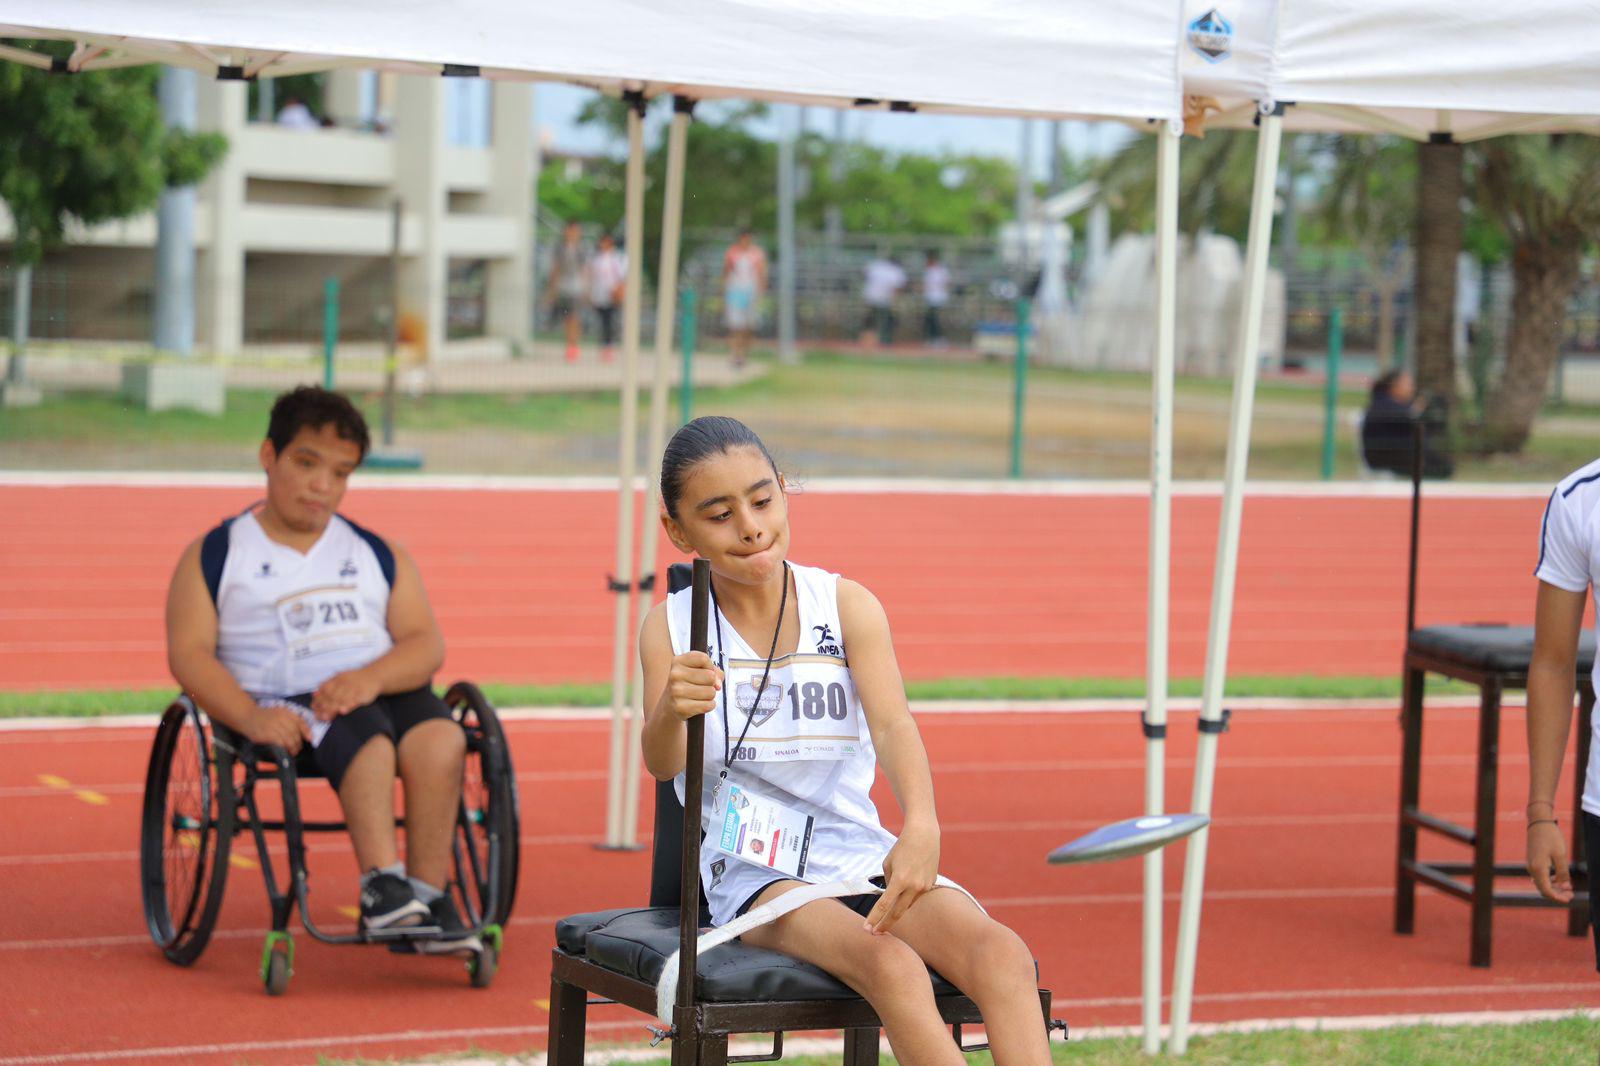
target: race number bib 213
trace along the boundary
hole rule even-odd
[[[282,599],[276,604],[281,628],[291,659],[299,661],[329,652],[376,643],[376,632],[365,615],[357,587],[352,584],[308,589]]]

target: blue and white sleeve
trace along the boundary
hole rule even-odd
[[[1587,524],[1579,521],[1569,498],[1561,494],[1558,487],[1549,498],[1541,525],[1539,559],[1534,573],[1537,579],[1571,592],[1585,592],[1590,584],[1589,564],[1591,549],[1586,531]]]

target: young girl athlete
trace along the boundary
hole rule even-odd
[[[948,882],[937,884],[941,840],[927,755],[906,701],[885,612],[875,597],[853,580],[788,562],[789,529],[784,481],[759,437],[734,418],[702,417],[680,428],[664,452],[661,479],[664,527],[676,547],[711,562],[713,605],[709,655],[689,651],[690,593],[681,591],[649,611],[640,633],[647,713],[643,746],[646,765],[658,780],[674,778],[683,797],[687,719],[705,715],[704,841],[700,876],[715,926],[804,884],[883,875],[883,894],[815,900],[743,935],[748,942],[796,956],[829,971],[864,996],[876,1010],[897,1060],[920,1066],[964,1061],[938,1014],[927,969],[932,967],[977,1002],[997,1064],[1047,1064],[1049,1053],[1031,953],[1016,934],[987,916],[968,894]],[[905,815],[898,840],[882,827],[869,793],[879,760]]]

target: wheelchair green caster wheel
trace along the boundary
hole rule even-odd
[[[499,950],[491,943],[486,943],[482,949],[471,956],[467,963],[472,988],[489,988],[497,971]]]
[[[287,932],[270,932],[267,937],[263,953],[260,972],[265,989],[269,995],[280,996],[285,992],[293,972],[292,968],[294,948],[293,941]]]

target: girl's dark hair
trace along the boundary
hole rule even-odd
[[[314,386],[301,386],[279,396],[270,413],[267,436],[280,456],[303,428],[317,430],[331,424],[339,437],[358,445],[363,460],[370,447],[369,431],[363,415],[344,394]]]
[[[683,485],[693,467],[702,461],[740,447],[749,447],[758,450],[777,474],[777,465],[761,439],[742,422],[727,416],[701,416],[682,426],[673,436],[664,450],[660,478],[660,495],[669,515],[677,519],[677,508]]]

